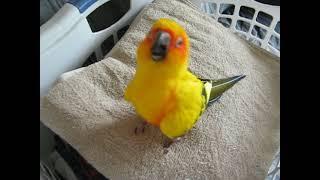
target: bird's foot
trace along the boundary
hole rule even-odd
[[[174,140],[170,139],[169,139],[165,141],[163,145],[163,147],[167,149],[168,148],[174,143]]]
[[[143,134],[147,125],[147,123],[146,122],[142,122],[142,124],[134,129],[134,134],[137,135],[140,133]]]
[[[165,140],[164,145],[163,143],[164,153],[165,154],[169,153],[168,152],[168,148],[174,143],[176,143],[180,141],[181,139],[181,137],[180,137],[173,139],[169,139],[169,138]]]

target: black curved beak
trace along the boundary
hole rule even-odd
[[[164,31],[158,31],[156,35],[156,39],[155,39],[151,49],[152,57],[154,61],[160,61],[164,59],[168,51],[170,43],[171,37],[169,33]]]

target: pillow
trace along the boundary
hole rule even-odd
[[[121,40],[115,45],[108,58],[87,67],[68,78],[57,83],[41,101],[41,114],[43,123],[71,145],[91,164],[106,177],[112,179],[259,179],[265,178],[273,157],[279,147],[280,107],[280,64],[278,60],[252,47],[220,24],[195,8],[189,1],[177,0],[156,0],[145,8],[137,17]],[[150,125],[143,134],[135,135],[133,130],[142,122],[131,105],[124,100],[123,96],[125,87],[132,77],[135,71],[135,51],[138,44],[144,37],[154,21],[162,17],[173,19],[184,26],[190,38],[191,47],[190,62],[190,71],[202,78],[222,78],[235,75],[244,74],[248,76],[224,94],[220,100],[207,109],[193,129],[178,142],[170,146],[169,153],[164,153],[163,145],[164,137],[158,129]]]

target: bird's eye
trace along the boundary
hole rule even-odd
[[[179,37],[176,42],[176,47],[180,47],[183,43],[183,39],[180,37]]]

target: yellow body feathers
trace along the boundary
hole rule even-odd
[[[149,123],[159,127],[163,133],[169,138],[173,138],[181,136],[191,129],[199,117],[206,103],[206,99],[202,94],[204,83],[187,70],[189,54],[189,39],[184,29],[179,25],[173,21],[168,19],[159,19],[152,27],[151,31],[140,44],[137,50],[137,61],[136,74],[130,83],[129,83],[125,92],[125,99],[130,102],[135,108],[137,113]],[[170,40],[165,56],[160,62],[153,60],[151,50],[155,40],[159,31],[163,31],[170,35]]]

